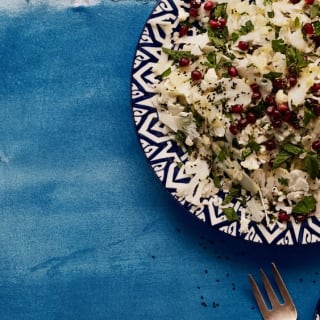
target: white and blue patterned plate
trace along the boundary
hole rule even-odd
[[[289,245],[314,243],[320,241],[320,220],[313,217],[302,223],[289,222],[285,228],[281,228],[276,224],[270,228],[261,224],[250,223],[248,233],[240,233],[240,226],[238,221],[228,222],[220,207],[215,206],[214,198],[204,199],[200,207],[194,207],[184,199],[178,198],[176,194],[177,188],[183,184],[188,183],[188,179],[179,172],[178,163],[184,163],[187,158],[186,154],[168,135],[165,127],[159,122],[157,111],[151,101],[154,94],[154,88],[158,81],[152,69],[158,61],[165,38],[165,33],[158,21],[165,21],[171,23],[173,28],[177,28],[179,23],[177,16],[178,11],[177,4],[172,0],[161,0],[154,9],[145,26],[138,43],[133,65],[131,89],[133,116],[139,141],[148,160],[153,170],[161,182],[170,193],[185,209],[207,224],[227,234],[253,242],[266,244]],[[235,209],[244,210],[240,204],[235,203]]]

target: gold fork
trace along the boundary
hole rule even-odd
[[[252,290],[258,306],[260,310],[262,316],[264,320],[297,320],[297,311],[291,297],[279,272],[275,264],[272,262],[272,269],[274,277],[276,283],[283,300],[283,303],[280,302],[269,280],[264,271],[260,269],[261,276],[263,284],[271,305],[271,309],[268,309],[261,292],[256,282],[251,274],[248,275]]]

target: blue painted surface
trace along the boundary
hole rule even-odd
[[[258,268],[262,267],[269,271],[271,261],[276,262],[285,279],[298,308],[301,320],[311,319],[320,291],[320,258],[318,245],[290,248],[265,247],[243,242],[208,229],[185,214],[160,185],[148,165],[136,138],[130,108],[130,72],[136,44],[145,22],[156,2],[126,1],[112,2],[107,0],[99,5],[76,10],[42,5],[26,5],[18,12],[0,9],[0,185],[0,320],[99,319],[125,320],[146,319],[199,320],[216,319],[259,319],[260,315],[251,294],[247,278],[248,271],[258,278]]]

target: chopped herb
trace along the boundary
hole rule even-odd
[[[305,196],[302,200],[295,205],[292,210],[292,213],[298,214],[302,214],[306,215],[316,210],[316,201],[314,197],[312,196]]]
[[[320,34],[320,21],[315,21],[311,24],[313,24],[314,32],[316,36],[319,36]]]
[[[316,118],[316,116],[312,109],[306,108],[304,110],[304,116],[303,121],[304,125],[306,125],[312,120]]]
[[[279,52],[283,54],[285,54],[287,50],[287,47],[283,39],[274,39],[276,40],[272,40],[271,45],[272,43],[272,48],[275,52]]]
[[[163,72],[160,76],[161,80],[162,79],[170,75],[171,73],[171,68],[169,67],[168,69]]]
[[[236,42],[239,38],[240,37],[239,33],[234,32],[231,34],[231,38],[232,42]]]
[[[270,72],[268,73],[263,75],[263,77],[270,80],[274,80],[274,79],[282,77],[283,74],[278,72]]]
[[[170,59],[175,60],[173,61],[177,62],[182,58],[189,58],[194,59],[194,57],[191,53],[190,51],[174,50],[167,48],[164,47],[162,48],[163,52],[167,53]]]
[[[267,12],[268,17],[270,18],[274,18],[275,14],[274,11],[269,11],[271,12]]]
[[[289,180],[285,178],[281,177],[278,178],[279,183],[285,186],[288,186],[289,184]]]
[[[282,146],[283,149],[289,153],[293,155],[297,155],[303,152],[303,149],[300,147],[296,145],[289,143],[284,143]]]
[[[244,24],[246,25],[241,26],[239,30],[239,34],[241,35],[245,35],[254,30],[254,27],[253,23],[249,20]]]
[[[221,18],[227,18],[227,3],[218,3],[215,8],[214,11],[214,16],[216,19]]]
[[[219,161],[220,162],[224,162],[222,161],[226,160],[226,155],[224,151],[222,149],[217,156],[217,157]]]
[[[242,150],[242,158],[244,159],[252,153],[252,149],[250,148],[246,148]]]
[[[318,177],[319,175],[319,164],[317,159],[317,155],[307,155],[305,159],[304,166],[305,164],[305,170],[309,175],[312,178],[310,179],[314,179]]]
[[[205,65],[209,67],[210,68],[216,68],[217,66],[217,61],[216,54],[214,52],[210,52],[207,56],[207,62],[205,62]]]
[[[281,150],[276,156],[273,163],[273,169],[280,167],[285,162],[293,157],[293,154],[290,153],[284,150]]]
[[[253,140],[250,140],[247,145],[247,147],[248,147],[253,151],[257,152],[259,151],[261,147],[258,143]]]
[[[235,209],[230,207],[231,208],[224,208],[222,209],[228,221],[237,221],[239,218],[236,212],[235,213]]]
[[[233,185],[231,188],[229,193],[227,194],[222,203],[222,205],[226,205],[230,203],[234,198],[238,197],[241,193],[241,187],[238,185]]]
[[[319,6],[317,5],[312,5],[310,9],[310,18],[312,19],[318,16],[319,14]]]

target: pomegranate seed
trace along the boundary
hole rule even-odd
[[[268,140],[264,143],[267,150],[270,151],[275,149],[276,148],[276,144],[274,140],[273,139],[269,139],[271,140]]]
[[[300,2],[300,0],[291,0],[289,1],[293,4],[296,4]]]
[[[320,150],[320,140],[317,140],[313,142],[312,145],[312,149],[316,151]]]
[[[256,121],[256,115],[254,113],[250,112],[246,115],[246,119],[247,119],[249,123],[254,124]]]
[[[230,130],[231,134],[236,135],[238,134],[238,126],[234,124],[231,124],[229,127],[229,132]]]
[[[286,212],[282,210],[280,211],[279,211],[278,215],[278,219],[282,222],[286,222],[290,220],[290,215]]]
[[[249,123],[247,119],[245,117],[244,119],[240,119],[238,122],[238,128],[242,129],[246,127]]]
[[[318,104],[317,104],[313,106],[313,111],[316,116],[320,116],[320,105]]]
[[[253,92],[259,92],[260,90],[260,88],[258,84],[256,83],[254,83],[250,85],[251,88]]]
[[[213,19],[209,21],[210,26],[214,29],[218,29],[220,26],[220,24],[218,20],[213,20]]]
[[[273,80],[273,87],[278,90],[286,88],[287,84],[287,83],[286,79],[282,78],[277,78]]]
[[[210,11],[215,7],[215,3],[214,2],[209,0],[210,1],[207,1],[204,5],[204,9],[208,11]]]
[[[313,35],[314,33],[314,28],[312,24],[310,23],[306,23],[303,27],[304,32],[308,35]]]
[[[196,0],[191,0],[190,3],[190,7],[193,8],[200,8],[201,4],[201,2]]]
[[[276,97],[272,94],[271,94],[267,96],[266,95],[265,102],[269,105],[274,105],[276,103],[275,98]]]
[[[299,214],[295,215],[295,221],[298,222],[302,222],[306,220],[307,216],[302,214]]]
[[[228,21],[224,18],[220,18],[218,21],[220,26],[218,27],[222,28],[226,26],[227,22]]]
[[[320,83],[317,83],[313,84],[311,88],[310,87],[311,92],[313,92],[314,93],[319,91],[320,89]]]
[[[287,122],[285,123],[290,123],[292,119],[292,112],[288,110],[288,111],[285,112],[282,117],[283,121]]]
[[[280,128],[282,123],[283,122],[279,119],[280,120],[272,120],[271,122],[274,128]]]
[[[301,126],[299,122],[297,121],[293,122],[291,122],[291,124],[295,130],[296,128],[297,130],[301,128]]]
[[[201,80],[202,79],[202,75],[201,71],[197,70],[193,70],[191,74],[191,76],[192,80],[197,81]]]
[[[278,111],[283,114],[287,112],[289,109],[288,105],[284,103],[282,103],[278,105],[277,108]]]
[[[244,51],[248,50],[249,46],[249,43],[246,41],[239,41],[238,46],[239,49]]]
[[[236,77],[238,75],[238,71],[234,66],[230,66],[232,67],[229,67],[228,72],[228,74],[232,77]]]
[[[190,59],[185,57],[184,57],[180,59],[179,64],[180,67],[185,67],[189,65],[190,63]]]
[[[259,100],[261,97],[261,93],[258,91],[254,92],[253,91],[252,98],[254,100]]]
[[[298,81],[296,77],[291,76],[291,78],[290,76],[288,80],[290,87],[294,87],[297,83],[297,81]]]
[[[189,13],[191,17],[197,17],[198,15],[198,9],[196,8],[190,8]]]
[[[180,29],[179,30],[179,34],[180,36],[184,36],[187,35],[188,31],[188,27],[185,25],[181,25]]]
[[[279,110],[275,109],[271,115],[271,120],[274,121],[280,120],[282,118],[281,114]]]
[[[233,105],[231,108],[232,113],[241,113],[243,112],[243,108],[242,105]]]
[[[314,2],[314,0],[305,0],[305,4],[310,5],[312,5]]]
[[[269,116],[271,116],[273,113],[275,109],[275,106],[268,106],[266,109],[266,114]]]

